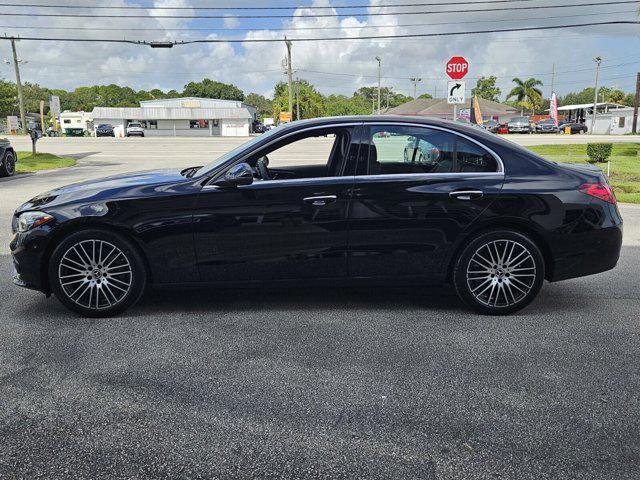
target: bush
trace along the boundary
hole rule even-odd
[[[612,152],[613,144],[611,143],[588,143],[587,146],[586,152],[589,158],[590,163],[604,162],[608,159]]]

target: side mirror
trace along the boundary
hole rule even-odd
[[[227,171],[224,177],[224,185],[229,186],[237,186],[248,185],[252,184],[254,179],[253,174],[253,170],[249,164],[243,162],[232,167]]]

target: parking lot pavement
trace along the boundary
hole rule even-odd
[[[640,468],[640,244],[640,207],[623,207],[625,238],[621,260],[615,271],[545,286],[539,298],[524,311],[509,317],[479,317],[463,307],[449,289],[330,289],[159,291],[150,293],[128,314],[112,319],[90,320],[71,315],[54,300],[10,285],[10,260],[5,254],[0,263],[0,478],[186,478],[554,479],[633,479]]]

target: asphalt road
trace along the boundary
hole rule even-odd
[[[640,207],[622,206],[626,234],[619,267],[604,274],[544,286],[539,298],[521,313],[508,317],[479,317],[461,305],[450,289],[330,289],[158,291],[148,293],[136,307],[114,319],[88,320],[69,313],[54,299],[10,285],[10,257],[0,254],[0,478],[190,478],[549,479],[636,479],[640,470]],[[76,175],[77,171],[37,175],[0,184],[0,212],[4,215],[7,198],[19,203],[33,189]]]

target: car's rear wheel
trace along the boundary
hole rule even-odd
[[[136,247],[120,235],[104,230],[85,230],[71,235],[58,244],[53,252],[49,265],[49,279],[52,290],[61,303],[71,310],[89,317],[106,317],[120,313],[137,302],[143,293],[146,285],[146,272],[143,260]]]
[[[4,177],[13,176],[15,172],[16,157],[14,152],[7,150],[0,164],[0,177]]]
[[[456,290],[461,299],[476,310],[484,314],[501,315],[512,313],[525,307],[536,297],[544,281],[544,260],[539,248],[532,240],[518,232],[510,230],[495,230],[483,234],[468,244],[459,255],[454,267],[453,278]]]

